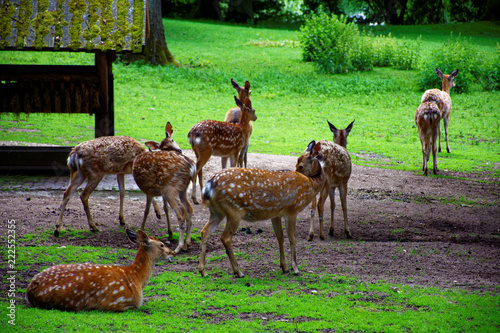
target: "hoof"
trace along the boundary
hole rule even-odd
[[[346,238],[348,239],[352,239],[352,235],[348,232],[346,232]]]
[[[243,278],[244,276],[245,275],[240,272],[235,272],[234,275],[236,278]]]
[[[94,233],[98,233],[100,231],[96,228],[91,228],[90,231]]]
[[[204,268],[203,270],[199,271],[202,277],[206,277],[207,275],[206,271]]]
[[[314,234],[309,234],[307,240],[308,241],[312,241],[314,238]]]
[[[329,231],[329,235],[333,237],[334,235],[334,229],[330,229]]]
[[[59,237],[59,231],[57,228],[54,232],[54,236],[57,237]]]
[[[161,221],[161,214],[157,213],[156,214],[157,219],[160,219]]]
[[[324,241],[325,239],[324,235],[321,235],[319,236],[320,240]]]

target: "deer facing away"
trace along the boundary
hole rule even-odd
[[[330,197],[330,220],[329,235],[334,236],[335,189],[339,187],[339,194],[343,213],[344,225],[344,231],[347,238],[352,237],[348,224],[347,205],[347,186],[351,173],[352,166],[350,156],[346,148],[348,135],[352,129],[354,122],[352,121],[347,128],[338,130],[334,125],[328,122],[330,129],[334,135],[334,143],[324,140],[320,140],[321,148],[317,153],[322,156],[324,161],[323,168],[325,175],[325,184],[321,190],[317,206],[319,222],[319,236],[321,240],[325,239],[323,232],[323,221],[324,205],[327,198]],[[313,217],[316,204],[316,197],[312,203],[310,228],[308,238],[310,242],[314,237],[314,221]]]
[[[249,144],[249,140],[253,130],[253,124],[251,121],[249,124],[249,129],[247,139],[245,145],[242,149],[238,157],[237,166],[240,167],[247,167],[247,155]],[[242,89],[231,77],[231,81],[233,88],[237,90],[238,94],[238,99],[241,101],[245,101],[251,95],[250,85],[249,81],[245,81],[245,85]],[[237,124],[240,122],[242,115],[242,110],[238,107],[234,107],[236,108],[232,108],[226,113],[224,121],[230,123]],[[225,169],[227,164],[227,157],[221,157],[222,168]]]
[[[143,302],[143,289],[151,277],[155,262],[160,259],[168,259],[175,253],[154,237],[148,237],[141,229],[136,233],[128,229],[126,231],[129,239],[135,243],[139,242],[139,249],[133,263],[129,266],[99,265],[87,263],[81,264],[56,265],[42,271],[33,278],[27,289],[26,298],[32,306],[45,309],[56,309],[70,311],[96,310],[107,311],[122,311],[139,308]]]
[[[436,72],[438,76],[442,79],[442,90],[434,89],[426,90],[423,95],[421,99],[421,103],[427,102],[431,102],[436,103],[440,111],[440,117],[443,121],[444,124],[447,152],[450,153],[448,134],[449,118],[450,118],[452,105],[450,95],[450,88],[455,86],[454,79],[458,73],[458,69],[455,69],[450,75],[446,75],[441,72],[437,67]],[[438,122],[438,134],[439,144],[438,151],[441,152],[441,129],[440,122]]]
[[[233,124],[219,121],[207,120],[200,122],[192,127],[188,134],[188,140],[197,158],[196,165],[196,171],[200,185],[200,191],[203,187],[203,167],[208,161],[212,155],[224,157],[230,157],[230,166],[234,167],[240,152],[245,144],[249,129],[249,123],[256,120],[255,110],[252,108],[250,99],[246,99],[244,104],[234,96],[236,104],[241,108],[242,116],[239,124]],[[193,183],[192,199],[194,203],[198,203],[196,196],[196,177]]]
[[[70,170],[70,184],[64,193],[59,216],[57,220],[54,234],[57,238],[59,235],[65,208],[71,196],[84,181],[88,179],[87,185],[80,196],[87,218],[89,226],[91,230],[97,232],[98,230],[94,222],[89,208],[88,201],[90,195],[95,189],[105,175],[116,174],[120,193],[120,211],[119,215],[120,225],[124,225],[123,204],[124,196],[125,192],[124,185],[125,174],[131,174],[134,159],[145,151],[144,147],[134,139],[126,136],[108,136],[98,138],[81,143],[72,149],[68,158],[68,166]],[[162,140],[161,145],[162,149],[180,151],[179,146],[171,139],[171,125],[167,122],[166,131],[166,138]],[[154,201],[155,210],[158,217],[160,217],[159,208]]]
[[[439,131],[439,124],[441,117],[440,109],[436,102],[422,102],[416,110],[414,118],[418,130],[422,148],[423,158],[423,174],[428,176],[428,168],[427,163],[429,159],[432,150],[433,162],[433,173],[437,174],[437,142],[436,142]]]
[[[190,182],[194,180],[196,169],[194,161],[176,151],[155,150],[153,151],[145,152],[136,158],[133,165],[133,176],[138,186],[147,196],[147,200],[143,222],[141,228],[144,230],[151,203],[155,196],[162,196],[165,212],[168,218],[168,203],[174,209],[179,223],[179,242],[177,247],[174,252],[178,253],[181,249],[186,252],[191,242],[191,224],[193,209],[187,198],[187,189]],[[173,236],[170,222],[167,218],[169,238]],[[154,142],[148,142],[154,148],[161,146]],[[186,240],[184,243],[184,230],[186,233]]]
[[[232,248],[232,238],[237,230],[241,219],[251,222],[271,219],[274,231],[278,239],[280,255],[280,265],[283,272],[288,272],[285,260],[283,246],[284,241],[281,218],[284,217],[290,245],[292,270],[295,274],[299,273],[296,261],[296,247],[295,226],[298,213],[308,205],[324,184],[325,177],[318,157],[313,157],[314,153],[319,151],[321,144],[312,141],[308,146],[308,154],[301,156],[297,162],[296,171],[270,171],[254,169],[231,168],[216,173],[206,184],[203,190],[203,204],[210,209],[210,216],[209,220],[201,231],[201,251],[199,259],[199,271],[202,276],[206,276],[205,259],[207,248],[207,240],[222,220],[226,217],[226,226],[220,237],[227,253],[236,277],[243,277]]]

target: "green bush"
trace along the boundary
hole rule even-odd
[[[460,36],[455,36],[451,35],[443,45],[437,50],[419,67],[418,84],[422,90],[441,87],[441,79],[436,76],[435,69],[436,67],[446,74],[450,74],[454,69],[459,69],[459,73],[455,80],[456,85],[453,91],[457,93],[467,93],[474,87],[479,90],[495,90],[499,89],[500,83],[500,56],[495,60],[490,57],[467,39]]]
[[[357,27],[354,23],[348,23],[345,17],[341,16],[340,18],[334,15],[329,15],[322,13],[306,20],[305,24],[301,27],[299,37],[303,46],[303,59],[306,61],[311,61],[315,62],[319,69],[329,73],[343,73],[364,70],[368,70],[372,68],[371,59],[371,48],[365,48],[360,37],[360,33]]]
[[[389,35],[372,37],[360,32],[354,23],[348,23],[345,17],[330,16],[323,13],[308,18],[302,27],[299,35],[303,48],[303,60],[314,62],[319,70],[328,73],[345,73],[355,71],[365,71],[370,70],[375,66],[383,67],[392,66],[398,69],[414,69],[418,65],[420,46],[420,39],[413,41],[405,40],[399,41]]]

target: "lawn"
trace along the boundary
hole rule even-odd
[[[129,135],[143,142],[147,140],[161,140],[165,123],[170,120],[174,128],[174,138],[182,148],[189,148],[187,133],[194,124],[205,119],[223,119],[226,111],[235,105],[233,98],[235,92],[230,83],[230,77],[242,85],[246,79],[251,83],[253,105],[258,116],[251,139],[250,152],[291,155],[299,154],[311,139],[332,139],[326,119],[342,129],[355,118],[354,128],[350,135],[348,148],[353,158],[354,163],[407,170],[419,172],[421,165],[421,148],[413,117],[423,92],[416,85],[417,70],[401,71],[389,67],[376,68],[372,71],[340,75],[326,75],[315,72],[313,64],[302,61],[297,30],[222,24],[200,21],[164,20],[168,45],[181,67],[155,67],[114,63],[115,89],[115,127],[117,135]],[[467,94],[456,94],[451,90],[453,107],[450,125],[450,145],[453,152],[438,154],[439,168],[459,172],[484,172],[499,176],[500,149],[498,142],[500,135],[500,95],[498,91],[482,91],[474,90]],[[33,142],[61,145],[73,145],[93,137],[94,119],[88,115],[2,115],[0,119],[0,141]],[[432,26],[374,27],[372,34],[390,34],[395,37],[413,39],[421,36],[422,60],[426,57],[453,33],[471,37],[470,41],[492,56],[497,53],[496,44],[500,35],[498,25],[486,22],[469,24]],[[0,52],[0,63],[26,63],[93,64],[93,55],[64,53],[56,56],[40,52]],[[430,88],[439,87],[440,83],[436,75],[436,85]]]

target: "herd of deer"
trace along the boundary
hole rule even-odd
[[[334,136],[334,142],[323,140],[310,142],[303,155],[298,158],[295,171],[271,171],[246,168],[248,146],[253,127],[252,122],[257,119],[249,98],[251,92],[248,80],[242,88],[231,78],[231,83],[238,93],[237,107],[228,111],[224,121],[203,120],[191,128],[187,137],[196,157],[196,163],[183,154],[172,138],[173,132],[171,123],[166,124],[166,137],[159,143],[151,141],[145,143],[149,150],[130,137],[103,137],[81,143],[74,148],[67,159],[70,172],[70,184],[64,193],[54,235],[58,238],[66,205],[71,195],[87,179],[87,185],[80,195],[91,231],[98,231],[89,209],[88,198],[105,175],[116,174],[120,193],[120,225],[124,225],[123,207],[125,174],[132,174],[138,186],[148,196],[141,229],[136,233],[126,228],[129,239],[134,242],[139,241],[139,249],[133,264],[125,267],[88,264],[56,265],[41,272],[34,277],[27,289],[27,299],[33,306],[73,311],[89,310],[120,311],[140,307],[142,303],[142,290],[150,278],[155,262],[160,259],[168,259],[182,250],[187,251],[191,243],[191,224],[193,209],[187,197],[188,184],[193,183],[192,201],[197,204],[196,177],[200,185],[203,205],[209,209],[211,216],[201,232],[201,250],[199,260],[199,272],[206,277],[205,262],[208,238],[225,217],[226,223],[221,238],[235,275],[243,278],[232,248],[232,238],[238,229],[241,218],[250,222],[270,219],[279,244],[281,270],[287,272],[283,246],[284,240],[281,220],[283,216],[290,244],[292,272],[297,274],[295,225],[298,213],[311,203],[311,219],[308,241],[314,238],[313,216],[317,208],[319,219],[319,237],[323,240],[323,212],[326,199],[330,197],[330,235],[334,235],[335,188],[339,188],[346,237],[351,238],[347,215],[347,184],[351,174],[351,158],[346,148],[348,136],[353,126],[354,121],[345,129],[339,130],[328,121],[329,126]],[[458,70],[447,76],[435,69],[442,80],[443,91],[432,89],[425,92],[414,115],[422,145],[425,175],[427,175],[427,162],[432,148],[436,174],[436,136],[440,136],[440,119],[444,120],[448,153],[448,125],[451,108],[449,88],[453,86]],[[143,231],[152,202],[157,215],[161,217],[160,209],[153,199],[162,195],[170,238],[172,234],[168,205],[175,211],[179,224],[179,240],[177,248],[173,251],[156,238],[147,236]],[[213,175],[204,186],[202,169],[212,155],[221,157],[223,170]],[[226,169],[227,158],[230,158],[230,168]]]

